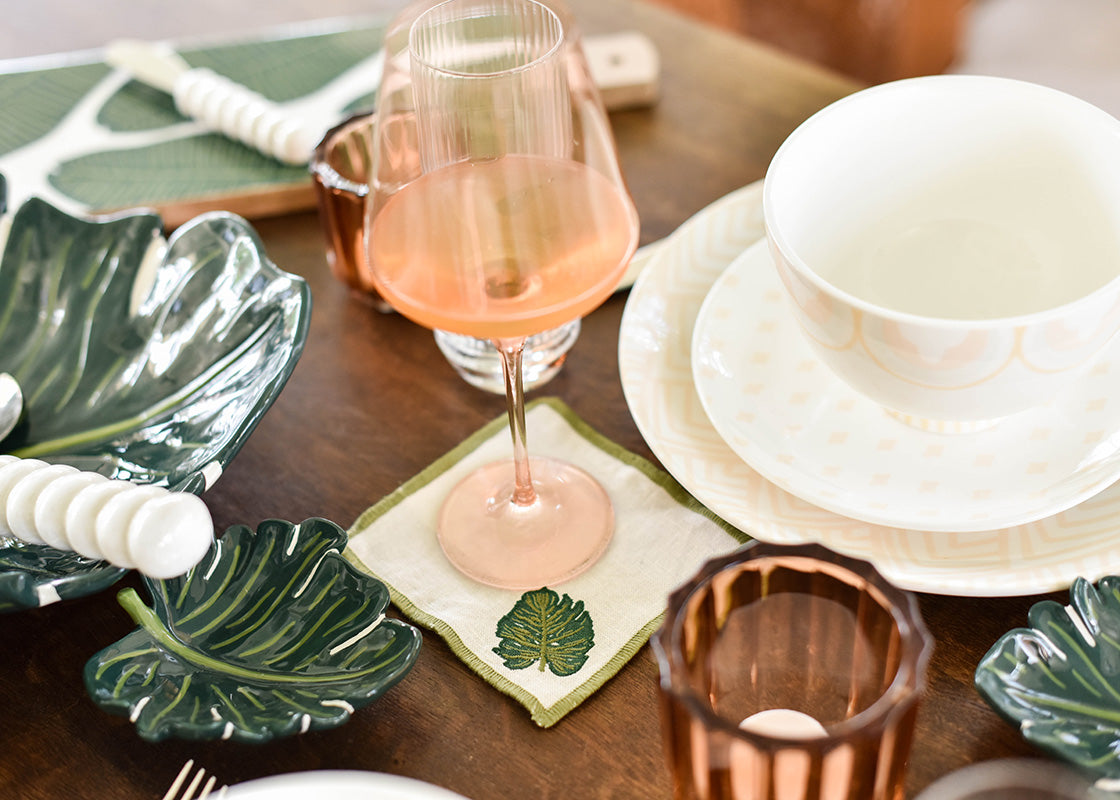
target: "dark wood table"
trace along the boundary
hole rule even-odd
[[[79,600],[0,618],[0,797],[147,800],[160,797],[185,760],[192,757],[229,784],[280,772],[330,768],[382,771],[420,778],[479,800],[523,798],[668,798],[671,790],[659,732],[656,664],[647,646],[598,692],[551,729],[538,729],[521,706],[493,689],[462,664],[438,636],[425,631],[421,655],[405,681],[339,728],[254,746],[229,743],[143,742],[126,719],[101,712],[87,696],[80,675],[88,657],[134,628],[111,591]],[[270,255],[283,268],[307,277],[314,294],[313,318],[304,355],[283,392],[219,483],[205,497],[219,529],[275,517],[296,521],[321,515],[347,527],[363,510],[504,410],[504,399],[471,388],[457,377],[438,353],[430,332],[356,302],[327,272],[318,221],[311,211],[255,221]],[[619,0],[579,0],[572,4],[586,33],[638,28],[654,38],[663,58],[663,90],[657,106],[613,115],[622,161],[643,221],[643,243],[664,237],[695,212],[723,195],[762,176],[777,145],[805,116],[857,87],[846,80],[651,6]],[[1035,597],[975,599],[922,595],[921,606],[937,643],[908,778],[909,797],[946,772],[983,759],[1033,753],[1014,729],[990,710],[972,687],[972,671],[983,653],[1007,628],[1022,624]],[[589,315],[565,370],[542,391],[560,397],[597,430],[637,453],[652,458],[627,409],[619,379],[616,351],[624,294]],[[43,23],[22,33],[24,53],[88,46],[120,34],[164,36],[177,29],[205,32],[207,14],[228,4],[207,0],[161,6],[159,20],[136,20],[138,4],[107,0],[80,19],[71,19],[69,0],[33,4]],[[363,3],[275,3],[275,12],[297,17],[370,9]]]

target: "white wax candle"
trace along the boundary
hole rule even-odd
[[[813,717],[805,713],[791,709],[777,708],[755,713],[746,718],[739,724],[740,728],[754,733],[792,739],[799,738],[814,738],[827,735],[825,728]]]

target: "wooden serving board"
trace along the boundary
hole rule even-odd
[[[134,80],[106,64],[100,51],[0,62],[0,174],[5,182],[9,209],[35,194],[74,214],[103,213],[141,206],[158,210],[169,229],[207,210],[224,209],[250,219],[313,207],[315,200],[307,168],[283,164],[244,145],[228,139],[179,114],[169,96]],[[380,46],[388,19],[332,20],[251,39],[203,44],[179,43],[174,46],[191,66],[209,68],[279,103],[298,104],[323,120],[323,130],[350,115],[372,107],[380,75]],[[617,107],[651,103],[656,97],[658,65],[652,45],[633,34],[587,39],[588,60],[609,104]]]
[[[310,207],[315,202],[307,168],[288,166],[214,133],[177,112],[169,95],[146,86],[105,64],[99,51],[0,63],[0,173],[6,180],[9,208],[36,194],[73,213],[98,213],[133,207],[151,207],[159,211],[170,228],[204,211],[219,208],[250,218]],[[278,102],[315,97],[315,108],[337,119],[371,106],[379,72],[375,66],[386,20],[335,20],[289,35],[195,46],[185,44],[177,48],[191,66],[206,66]]]

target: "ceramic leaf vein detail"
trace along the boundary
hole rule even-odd
[[[229,529],[204,560],[185,576],[168,581],[147,581],[155,606],[146,606],[133,589],[122,591],[120,601],[141,627],[92,658],[84,671],[90,695],[105,709],[130,716],[142,738],[230,738],[243,741],[258,741],[337,725],[403,678],[418,654],[420,636],[414,627],[383,615],[390,599],[385,585],[355,570],[339,553],[346,540],[345,532],[326,520],[307,520],[299,526],[272,519],[261,524],[255,532],[242,525]],[[246,612],[266,608],[261,615]]]

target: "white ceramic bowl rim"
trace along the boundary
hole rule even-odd
[[[897,80],[858,91],[832,103],[813,114],[798,126],[783,142],[771,160],[763,186],[763,214],[767,236],[773,248],[777,247],[796,271],[820,290],[865,313],[895,322],[945,330],[1002,328],[1007,326],[1026,327],[1044,324],[1054,319],[1074,314],[1078,305],[1087,304],[1104,294],[1117,291],[1120,284],[1120,273],[1093,291],[1060,305],[1021,315],[975,319],[965,319],[929,316],[896,310],[867,301],[836,286],[818,275],[790,246],[773,216],[773,183],[769,178],[792,148],[797,138],[806,130],[824,123],[827,118],[850,105],[883,95],[910,90],[917,84],[974,86],[988,84],[994,87],[1004,85],[1080,106],[1089,116],[1098,118],[1102,125],[1114,127],[1120,148],[1120,120],[1090,103],[1060,90],[1017,79],[977,75],[937,75]]]

